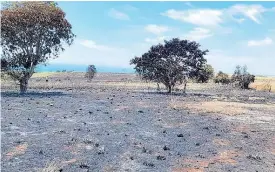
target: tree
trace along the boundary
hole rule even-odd
[[[245,64],[242,68],[240,65],[237,65],[233,75],[232,74],[231,81],[237,85],[235,86],[237,86],[243,89],[248,89],[250,83],[255,81],[255,76],[248,73],[247,68],[247,67]]]
[[[216,83],[229,84],[230,83],[230,79],[228,75],[229,74],[224,73],[221,71],[220,70],[214,79],[215,84]]]
[[[45,64],[48,59],[53,58],[57,58],[61,50],[64,51],[63,45],[65,44],[72,45],[75,36],[72,32],[72,26],[65,18],[65,13],[58,7],[56,3],[50,2],[39,2],[31,1],[29,2],[12,2],[5,5],[1,10],[1,44],[3,52],[1,56],[1,65],[5,66],[4,71],[7,74],[20,85],[20,92],[23,93],[27,91],[28,82],[34,71],[35,67],[39,64]]]
[[[159,44],[151,47],[148,52],[144,53],[141,57],[136,57],[131,60],[129,64],[134,64],[136,72],[141,76],[141,78],[147,81],[152,81],[164,84],[170,94],[176,84],[182,84],[184,81],[186,84],[186,79],[191,72],[201,69],[206,62],[206,60],[203,56],[207,54],[208,50],[200,50],[200,44],[186,40],[181,40],[177,38],[174,38],[168,41],[166,39],[163,44]]]
[[[94,77],[97,71],[95,66],[93,65],[89,65],[87,68],[86,75],[85,73],[85,77],[86,79],[87,77],[90,82]]]
[[[195,79],[198,82],[205,83],[209,81],[210,79],[214,77],[214,69],[210,64],[206,64],[204,65],[203,65],[202,69],[198,70],[193,73],[192,73],[190,77]]]

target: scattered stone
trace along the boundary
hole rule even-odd
[[[203,127],[203,129],[208,130],[209,130],[209,127]]]
[[[92,144],[92,141],[90,140],[84,140],[83,143],[86,144]]]
[[[137,111],[140,113],[145,113],[141,110]]]
[[[154,167],[156,165],[152,164],[154,163],[146,162],[147,161],[143,162],[143,165],[150,167]]]
[[[258,156],[256,156],[248,155],[247,158],[250,159],[257,161],[261,161],[263,159]]]
[[[40,155],[43,155],[44,153],[41,149],[39,152]]]
[[[183,134],[178,134],[177,137],[183,137]]]
[[[200,146],[200,143],[197,143],[194,145],[199,146]]]
[[[163,149],[164,151],[169,150],[171,149],[166,146],[164,146]]]
[[[84,164],[80,164],[79,168],[80,167],[82,169],[89,169],[90,167],[88,165]]]
[[[163,133],[167,133],[165,129],[163,132]]]
[[[132,156],[129,158],[132,160],[134,160],[134,157]]]
[[[94,112],[90,111],[87,113],[91,114]]]
[[[157,160],[165,160],[167,159],[163,156],[158,155],[157,158]]]
[[[143,153],[146,153],[147,149],[146,151],[145,147],[143,147],[142,150]]]

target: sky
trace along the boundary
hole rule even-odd
[[[87,2],[59,1],[59,6],[65,11],[67,20],[72,24],[72,29],[76,36],[74,44],[61,53],[59,58],[50,61],[49,64],[54,65],[92,65],[110,68],[134,68],[128,64],[130,59],[136,56],[140,56],[144,53],[148,51],[151,46],[173,38],[186,39],[196,41],[201,44],[201,49],[208,49],[209,53],[205,57],[208,63],[212,65],[217,73],[220,70],[227,73],[232,73],[236,65],[247,65],[249,72],[258,75],[275,75],[275,2],[269,2],[171,2],[167,1],[153,2]]]

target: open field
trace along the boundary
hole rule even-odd
[[[187,94],[183,94],[179,91],[173,94],[155,91],[156,84],[142,82],[133,74],[100,74],[91,82],[85,81],[83,73],[52,73],[50,74],[36,74],[29,83],[29,93],[25,95],[19,95],[15,92],[16,88],[10,81],[1,82],[2,91],[1,100],[1,137],[2,141],[1,148],[2,161],[1,166],[3,172],[33,172],[46,172],[61,171],[65,172],[82,171],[102,171],[106,172],[115,171],[181,172],[226,171],[259,171],[268,172],[275,171],[275,93],[265,91],[245,90],[234,89],[230,86],[224,86],[211,83],[205,84],[188,83]],[[256,79],[255,85],[265,83],[264,79]],[[48,82],[43,78],[48,75]],[[274,78],[269,79],[274,83]]]

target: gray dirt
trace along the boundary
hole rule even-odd
[[[225,88],[210,89],[206,91],[190,91],[185,95],[180,94],[172,95],[136,90],[118,90],[110,87],[103,89],[97,88],[79,91],[55,90],[51,91],[39,90],[30,90],[28,94],[19,96],[18,94],[2,90],[1,105],[1,150],[2,161],[1,166],[3,172],[28,172],[45,170],[52,164],[52,168],[62,172],[85,171],[140,171],[144,172],[181,171],[249,171],[270,172],[275,171],[275,119],[274,114],[268,114],[264,111],[256,116],[266,116],[262,119],[244,120],[219,114],[193,113],[185,109],[174,109],[170,107],[171,97],[179,101],[194,101],[211,100],[213,96],[224,96],[228,98],[236,97],[241,102],[250,103],[247,95],[264,97],[264,100],[254,100],[253,103],[267,104],[275,102],[275,95],[271,93],[257,92],[249,90],[245,92],[237,91],[232,92]]]

